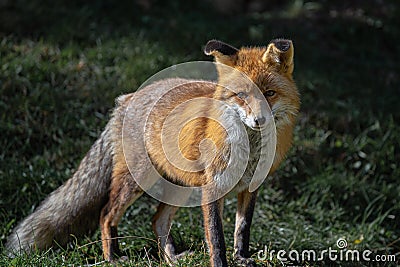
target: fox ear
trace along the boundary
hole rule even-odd
[[[215,58],[216,62],[224,64],[231,66],[234,66],[236,62],[237,58],[237,54],[239,50],[232,46],[223,42],[216,40],[211,40],[206,43],[204,50],[205,55],[213,55]]]
[[[281,39],[275,39],[270,42],[267,48],[266,52],[263,54],[262,59],[263,62],[269,64],[276,65],[279,72],[283,74],[291,75],[293,71],[294,67],[293,57],[294,55],[294,49],[293,44],[291,40]]]

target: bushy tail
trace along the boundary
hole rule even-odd
[[[34,212],[17,225],[12,234],[10,235],[6,244],[6,251],[11,256],[15,255],[20,252],[29,252],[33,249],[43,250],[50,247],[55,244],[64,245],[74,236],[79,236],[85,234],[98,227],[100,214],[102,207],[106,204],[109,190],[112,170],[112,156],[111,131],[108,124],[100,137],[94,144],[81,162],[78,169],[73,176],[44,200]]]

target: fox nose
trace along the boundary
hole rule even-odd
[[[265,117],[261,117],[259,118],[255,118],[254,120],[255,124],[259,126],[263,125],[266,121],[266,118]]]

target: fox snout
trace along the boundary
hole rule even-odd
[[[259,117],[254,118],[255,125],[260,127],[264,125],[266,121],[266,118],[263,116]]]
[[[243,110],[242,112],[246,115],[242,117],[242,121],[249,127],[255,130],[258,130],[266,126],[271,115],[269,111],[267,102],[264,100],[253,97],[249,97],[246,101],[245,105],[243,107],[242,106]]]
[[[269,123],[269,122],[273,120],[272,115],[267,115],[252,115],[248,117],[245,121],[243,121],[247,126],[254,130],[260,130],[266,127]]]
[[[242,109],[237,110],[237,111],[243,123],[250,128],[254,130],[259,130],[263,128],[268,124],[269,120],[272,120],[272,115],[268,115],[266,111],[262,112],[253,112],[248,110]]]

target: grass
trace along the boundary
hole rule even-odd
[[[295,43],[295,77],[302,96],[302,111],[297,125],[293,149],[278,173],[264,184],[259,196],[253,222],[250,248],[256,260],[259,249],[322,250],[336,247],[336,240],[346,238],[350,249],[371,250],[375,254],[392,254],[400,257],[400,192],[398,163],[400,159],[399,72],[400,49],[398,45],[399,27],[397,21],[400,11],[397,1],[356,1],[349,5],[347,1],[286,1],[263,12],[224,16],[212,11],[206,2],[154,1],[150,10],[143,10],[133,1],[98,1],[91,3],[79,1],[22,1],[3,1],[0,11],[0,183],[0,237],[2,245],[16,223],[31,212],[46,196],[71,176],[83,156],[105,126],[115,99],[120,94],[133,91],[151,75],[173,64],[193,60],[210,60],[200,52],[208,39],[217,38],[237,45],[263,45],[275,37],[290,37]],[[120,226],[122,249],[131,259],[125,266],[167,266],[161,258],[149,223],[158,203],[144,196],[127,211]],[[0,266],[78,266],[102,261],[99,232],[67,247],[10,259],[0,254]],[[199,209],[180,209],[171,231],[182,249],[190,249],[197,252],[183,261],[180,266],[206,266],[208,261]],[[235,199],[228,199],[224,224],[229,255],[232,251]],[[324,260],[301,265],[336,266],[354,266],[354,262]],[[396,263],[361,262],[356,265],[375,266],[396,266]],[[275,257],[268,262],[259,260],[260,265],[281,266],[282,262]]]

